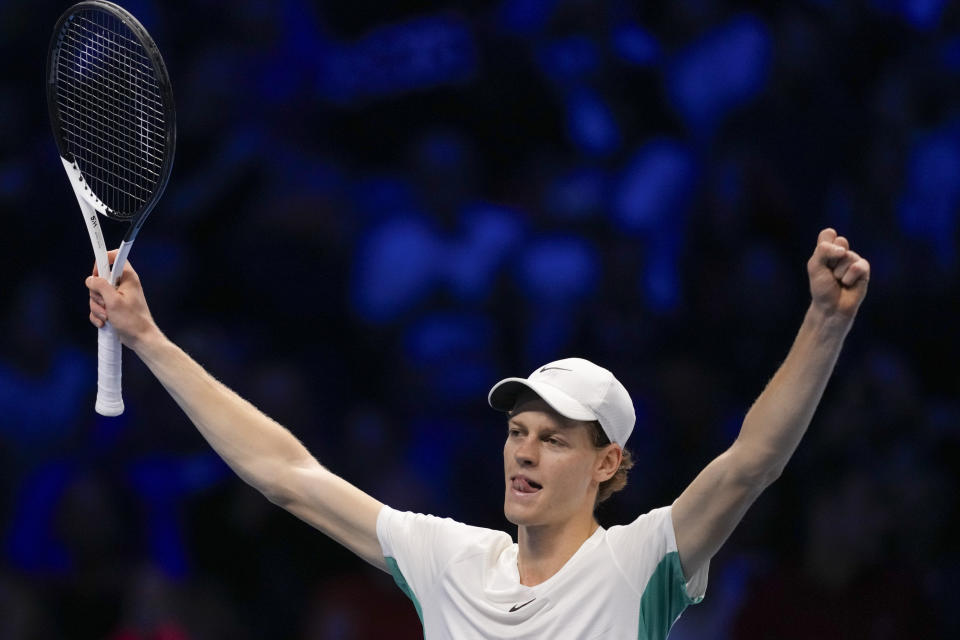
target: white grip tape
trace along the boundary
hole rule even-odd
[[[122,268],[133,242],[124,241],[121,245],[113,271],[109,267],[108,256],[102,231],[98,222],[97,211],[103,211],[107,208],[90,190],[84,181],[78,167],[72,162],[61,158],[79,204],[92,245],[96,261],[98,273],[113,285]],[[96,412],[105,416],[118,416],[124,412],[121,387],[121,344],[114,329],[109,323],[98,330],[98,389],[95,407]]]
[[[98,389],[95,407],[96,412],[105,416],[117,416],[123,413],[124,407],[121,390],[121,367],[122,347],[115,329],[107,322],[102,328],[98,329]]]

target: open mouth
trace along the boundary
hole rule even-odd
[[[538,483],[521,476],[514,476],[511,481],[511,488],[516,491],[522,493],[535,493],[542,489],[542,485]]]

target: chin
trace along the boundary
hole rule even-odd
[[[503,510],[505,518],[514,525],[519,526],[528,526],[537,524],[536,509],[525,508],[521,505],[511,504],[509,498],[505,498]]]
[[[507,521],[516,526],[525,526],[530,524],[529,519],[524,517],[513,510],[510,509],[505,506],[504,510],[504,514]]]

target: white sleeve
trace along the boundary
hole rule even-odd
[[[672,507],[668,506],[653,510],[639,517],[628,525],[611,527],[607,533],[607,538],[620,569],[639,594],[650,603],[671,610],[700,602],[705,595],[710,561],[705,563],[689,581],[685,581],[677,547],[672,519]]]
[[[442,573],[456,556],[495,533],[489,530],[463,524],[451,519],[409,512],[403,512],[384,506],[378,514],[377,525],[377,534],[387,566],[398,585],[414,603],[422,617],[420,604],[428,595]]]

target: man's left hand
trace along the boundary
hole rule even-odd
[[[847,239],[830,227],[820,232],[816,249],[807,264],[813,305],[828,317],[838,315],[852,320],[866,294],[870,273],[870,266],[868,261],[852,250]]]

